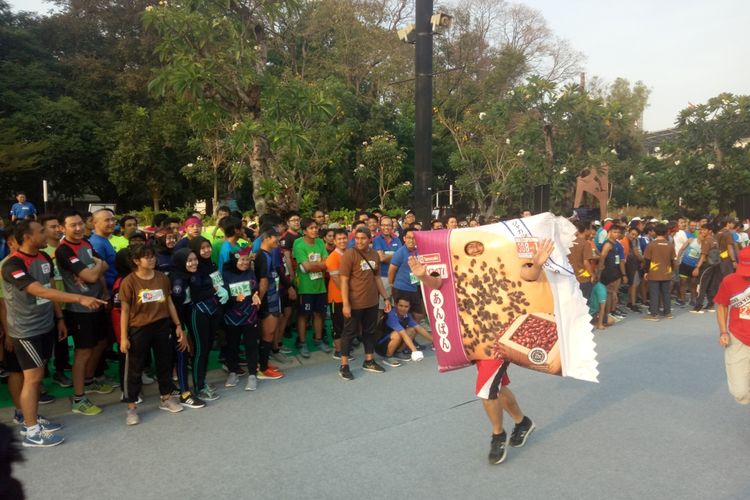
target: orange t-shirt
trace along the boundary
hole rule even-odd
[[[629,257],[630,249],[630,240],[626,237],[622,237],[619,241],[622,246],[623,245],[625,258]]]
[[[342,303],[343,301],[340,288],[336,284],[332,277],[334,276],[338,276],[340,267],[341,255],[337,250],[333,250],[327,258],[325,263],[327,271],[331,278],[328,283],[328,303]]]

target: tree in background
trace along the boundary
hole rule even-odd
[[[371,137],[369,141],[364,142],[361,154],[362,162],[354,171],[362,179],[372,183],[377,187],[379,207],[382,210],[386,208],[389,197],[400,189],[409,188],[410,184],[398,184],[401,176],[405,154],[402,148],[400,148],[394,136],[388,133]]]

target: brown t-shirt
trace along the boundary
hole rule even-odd
[[[170,295],[170,281],[163,273],[155,271],[154,277],[148,281],[140,278],[133,272],[123,279],[119,291],[119,298],[121,303],[128,303],[130,307],[128,326],[133,327],[143,327],[169,317],[169,312],[167,300]]]
[[[664,239],[654,239],[646,248],[643,257],[651,262],[647,271],[649,281],[664,281],[672,279],[672,267],[675,257],[674,244]]]
[[[575,272],[577,279],[580,283],[585,283],[590,281],[590,274],[586,269],[584,265],[585,261],[593,259],[593,248],[585,238],[577,237],[574,241],[570,249],[570,253],[568,256],[569,261]]]
[[[707,257],[709,252],[716,244],[716,242],[713,236],[708,236],[702,241],[701,246],[701,254],[706,256]]]
[[[379,278],[379,269],[380,261],[378,253],[370,249],[360,252],[355,248],[348,248],[341,257],[339,272],[339,276],[349,278],[349,301],[352,309],[364,309],[379,305],[379,294],[376,282]]]
[[[729,247],[734,247],[734,240],[731,231],[725,228],[720,231],[717,235],[718,239],[718,244],[720,255],[722,261],[728,261],[732,258],[729,252]]]

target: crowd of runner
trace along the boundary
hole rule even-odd
[[[131,214],[119,217],[106,208],[88,214],[69,209],[54,215],[39,215],[21,193],[0,241],[0,294],[0,335],[5,336],[0,354],[0,376],[6,378],[25,447],[47,447],[62,443],[61,425],[38,415],[38,405],[53,401],[42,383],[46,375],[60,387],[72,387],[71,410],[75,413],[92,417],[103,411],[88,395],[110,393],[120,387],[128,425],[138,424],[143,385],[157,382],[160,395],[159,408],[169,412],[200,408],[220,398],[216,387],[206,381],[210,353],[215,350],[226,374],[225,388],[237,387],[243,377],[245,391],[284,377],[282,367],[293,353],[310,358],[311,349],[328,353],[338,361],[338,375],[346,381],[355,378],[349,364],[362,355],[362,370],[378,374],[409,361],[421,361],[432,339],[415,269],[415,231],[476,226],[498,220],[462,219],[450,216],[421,225],[410,210],[396,219],[378,212],[358,212],[350,225],[331,220],[321,209],[306,217],[294,212],[251,219],[220,206],[213,225],[205,225],[199,212],[182,220],[157,213],[147,228]],[[698,313],[711,310],[721,277],[731,272],[740,248],[748,244],[747,227],[730,218],[664,221],[635,219],[605,220],[603,224],[574,220],[578,233],[569,257],[597,327],[602,330],[647,305],[646,319],[670,318],[672,302]],[[522,441],[533,424],[519,412]],[[119,374],[111,380],[104,374],[108,363],[115,363]],[[71,365],[67,335],[73,338],[74,353]],[[282,342],[293,335],[295,342]]]

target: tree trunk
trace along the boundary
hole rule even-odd
[[[268,178],[268,159],[269,151],[268,142],[266,138],[262,136],[257,136],[253,138],[252,151],[250,157],[250,163],[253,186],[253,197],[257,214],[262,215],[269,211],[269,204],[262,190],[263,181]]]
[[[218,213],[218,202],[219,204],[218,195],[218,166],[214,166],[213,179],[213,196],[212,200],[213,216],[216,217]]]
[[[154,213],[157,213],[160,209],[160,200],[161,196],[159,191],[153,188],[152,193],[152,197],[153,207]]]

